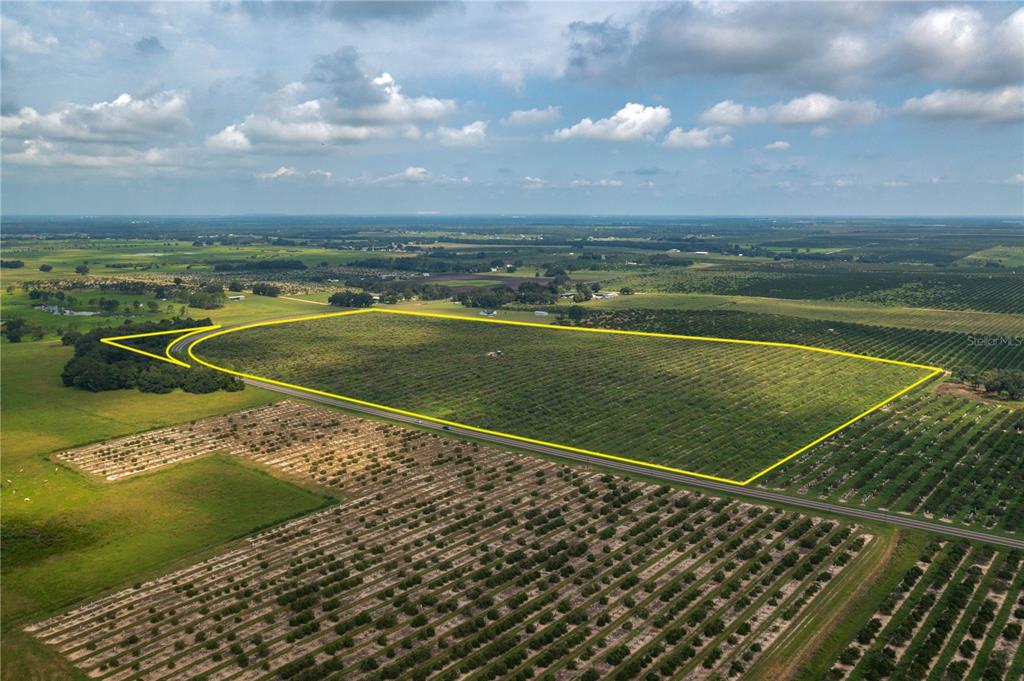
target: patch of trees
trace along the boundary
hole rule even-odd
[[[224,306],[226,298],[223,288],[220,284],[207,284],[201,289],[192,293],[188,297],[187,302],[188,306],[203,309],[214,309]]]
[[[48,272],[52,271],[53,267],[52,265],[48,264],[41,264],[39,267],[39,271],[44,272]]]
[[[210,393],[219,390],[232,391],[243,390],[244,384],[235,377],[205,368],[186,368],[160,362],[132,352],[100,343],[100,339],[114,334],[123,335],[188,328],[211,324],[210,319],[196,320],[188,319],[98,329],[82,334],[71,331],[62,338],[62,344],[74,346],[74,355],[66,364],[61,375],[64,385],[94,392],[131,388],[136,388],[143,392],[166,393],[178,388],[190,393]],[[141,349],[157,354],[162,352],[167,337],[157,336],[149,339],[136,339],[131,342]]]
[[[366,292],[341,291],[331,295],[328,301],[332,306],[359,308],[366,308],[372,306],[374,302],[372,295]]]
[[[23,268],[25,264],[22,260],[0,260],[0,268],[9,269],[14,269]]]
[[[957,369],[954,373],[954,377],[958,380],[997,398],[1009,400],[1019,400],[1024,399],[1024,371],[1011,369],[990,369],[982,371],[978,371],[970,367]]]
[[[43,328],[39,324],[28,321],[22,318],[13,318],[3,322],[0,333],[11,342],[17,343],[22,341],[25,337],[29,336],[37,340],[42,338],[44,334]]]
[[[515,289],[503,284],[489,288],[461,294],[458,298],[459,302],[468,307],[495,309],[501,307],[506,304],[514,302],[531,305],[549,305],[557,302],[561,288],[561,284],[557,279],[547,283],[527,281],[522,283]],[[582,284],[578,286],[585,286],[589,292],[589,286]]]
[[[266,260],[236,262],[219,262],[214,264],[214,271],[219,272],[246,271],[289,270],[304,270],[308,268],[301,260],[295,259],[268,259]]]
[[[269,283],[261,282],[252,284],[252,290],[253,294],[263,296],[272,297],[276,297],[281,294],[281,289],[279,287]]]

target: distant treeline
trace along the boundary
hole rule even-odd
[[[304,270],[308,267],[300,260],[296,259],[270,259],[266,260],[246,261],[239,262],[237,261],[222,261],[214,264],[214,271],[219,272],[252,271],[285,270]]]

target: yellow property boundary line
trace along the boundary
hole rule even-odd
[[[361,309],[252,323],[217,331],[199,338],[188,347],[188,357],[200,365],[239,377],[280,386],[307,393],[326,397],[458,428],[645,467],[740,486],[745,486],[834,435],[943,372],[943,368],[840,351],[788,343],[595,328],[562,326],[505,320],[483,319],[454,315],[376,308]],[[390,314],[571,331],[586,333],[598,333],[704,341],[745,345],[789,348],[822,353],[926,370],[928,374],[745,480],[738,480],[691,471],[483,428],[315,389],[221,367],[198,357],[194,349],[203,342],[222,335],[253,328],[367,313]],[[172,357],[170,349],[183,338],[221,328],[215,326],[100,339],[105,343],[161,360],[184,366],[189,365]],[[163,357],[113,342],[133,338],[181,332],[187,332],[168,343]]]

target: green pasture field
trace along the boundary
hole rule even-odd
[[[196,556],[259,528],[314,509],[324,503],[324,498],[231,459],[214,456],[115,484],[89,479],[45,458],[48,452],[271,402],[275,395],[250,388],[237,393],[155,395],[129,391],[91,393],[63,387],[58,374],[72,351],[49,341],[5,345],[0,359],[3,379],[2,480],[3,517],[0,526],[4,551],[2,581],[3,681],[39,678],[72,678],[56,659],[20,631],[21,626],[99,592],[149,577],[177,560]]]
[[[680,310],[716,309],[790,316],[807,319],[828,320],[882,326],[925,330],[948,331],[978,335],[991,334],[1024,335],[1024,315],[964,310],[951,310],[873,305],[834,301],[796,300],[744,296],[674,293],[638,293],[638,294],[591,301],[585,306],[603,309],[625,309],[634,308]]]
[[[120,300],[123,306],[138,301],[143,306],[128,317],[122,312],[108,315],[82,316],[69,316],[53,314],[43,310],[34,309],[34,305],[55,303],[59,301],[32,301],[24,291],[17,289],[10,293],[0,292],[0,314],[4,319],[23,318],[42,327],[45,339],[59,336],[61,332],[75,330],[83,332],[102,327],[119,327],[128,321],[132,323],[161,320],[176,317],[183,306],[186,315],[195,318],[211,318],[214,323],[226,325],[243,323],[265,319],[303,314],[314,311],[320,307],[300,300],[259,296],[247,292],[243,301],[227,301],[223,307],[210,310],[189,307],[180,302],[168,301],[159,303],[158,312],[149,313],[145,303],[156,300],[150,295],[101,291],[97,289],[72,290],[66,292],[79,300],[80,304],[70,305],[71,309],[93,310],[98,307],[87,303],[89,299],[110,298]]]
[[[928,374],[926,370],[796,349],[533,328],[457,320],[370,313],[251,328],[211,338],[195,348],[198,357],[222,367],[473,426],[715,476],[744,480]]]
[[[965,257],[963,260],[966,264],[976,265],[991,262],[997,262],[1004,267],[1014,267],[1019,268],[1024,267],[1024,246],[997,246],[975,252]]]
[[[58,279],[74,276],[75,266],[87,264],[93,276],[129,275],[140,269],[167,274],[213,270],[213,263],[222,261],[243,262],[249,260],[286,259],[301,259],[309,268],[323,261],[334,267],[380,254],[375,252],[299,246],[275,246],[270,244],[195,246],[191,242],[136,239],[79,239],[57,240],[10,239],[4,241],[4,260],[23,260],[24,268],[2,270],[3,286],[27,280]],[[414,253],[387,253],[387,257],[413,257]],[[53,270],[48,273],[38,271],[41,264],[53,265]]]

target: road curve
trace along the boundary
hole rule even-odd
[[[534,451],[546,455],[641,475],[648,477],[705,489],[855,518],[872,521],[1024,550],[1024,540],[935,522],[926,521],[903,515],[865,509],[759,489],[734,485],[640,466],[513,439],[435,423],[430,421],[353,403],[340,399],[317,395],[252,379],[244,379],[247,384],[291,396],[370,415],[392,421],[440,431],[446,434],[491,442],[509,448]],[[173,343],[171,352],[187,360],[187,348],[206,334],[197,334]]]

